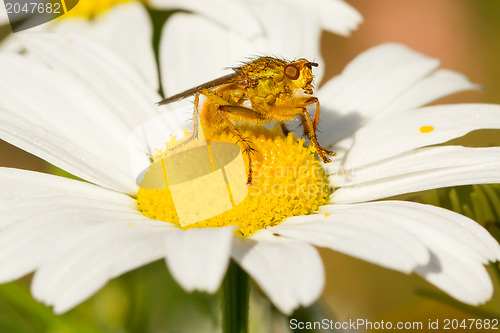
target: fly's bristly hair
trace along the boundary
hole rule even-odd
[[[288,63],[292,62],[281,56],[270,53],[261,53],[263,54],[251,55],[246,57],[235,66],[230,67],[226,67],[223,69],[231,69],[236,72],[241,72],[242,65],[243,66],[248,65],[255,61],[259,59],[265,58],[274,60],[278,60],[283,62]]]

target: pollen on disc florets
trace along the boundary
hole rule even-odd
[[[249,185],[247,197],[235,207],[221,214],[206,220],[190,225],[184,228],[205,227],[219,227],[237,225],[236,233],[241,236],[246,237],[251,235],[260,229],[276,225],[288,217],[309,214],[317,210],[319,206],[326,204],[330,194],[328,180],[323,168],[316,157],[314,148],[310,146],[304,146],[304,139],[297,139],[292,133],[286,137],[277,129],[272,130],[256,129],[243,131],[243,136],[249,140],[255,151],[252,156],[253,162],[253,183]],[[161,190],[140,188],[137,195],[137,204],[142,214],[153,219],[170,222],[180,226],[172,199],[168,189]],[[232,134],[223,133],[210,138],[210,141],[237,142]],[[248,157],[244,153],[245,165]]]

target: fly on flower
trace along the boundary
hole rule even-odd
[[[239,67],[233,68],[234,73],[221,77],[160,101],[158,105],[169,104],[195,94],[193,124],[193,135],[181,144],[185,144],[198,136],[198,122],[200,118],[203,128],[218,129],[227,128],[237,137],[248,157],[248,183],[252,184],[252,163],[251,154],[253,150],[249,141],[243,136],[235,125],[236,122],[258,123],[278,121],[285,135],[289,132],[284,124],[300,116],[305,133],[316,149],[318,154],[325,163],[331,162],[326,155],[336,155],[320,146],[316,136],[320,108],[318,99],[313,96],[313,82],[312,66],[317,68],[318,64],[304,59],[299,59],[291,62],[271,57],[260,57]],[[316,105],[314,117],[312,121],[306,109],[312,104]],[[199,109],[200,95],[204,95],[207,99],[200,113]]]

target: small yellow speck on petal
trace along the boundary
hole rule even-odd
[[[422,126],[420,129],[420,133],[429,133],[433,131],[434,131],[434,127],[432,126]]]
[[[329,213],[325,213],[324,216],[325,218],[331,215]]]
[[[304,144],[304,140],[295,138],[292,133],[285,137],[278,129],[270,130],[260,130],[253,129],[242,132],[243,136],[251,142],[252,147],[257,151],[252,155],[253,161],[253,183],[248,188],[248,194],[245,199],[233,208],[221,214],[200,222],[182,227],[184,229],[206,227],[238,226],[234,233],[242,237],[250,236],[260,229],[277,225],[288,217],[312,214],[321,206],[329,203],[330,189],[327,175],[316,156],[314,148]],[[152,189],[140,188],[137,194],[137,203],[139,211],[144,215],[153,219],[169,222],[181,227],[171,195],[168,189]],[[235,143],[237,139],[231,134],[223,133],[210,138],[211,142],[222,141]],[[245,153],[244,158],[247,166],[247,158]]]
[[[128,226],[132,227],[133,226],[132,223],[128,223]]]

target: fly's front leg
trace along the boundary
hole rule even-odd
[[[310,99],[310,104],[311,104],[315,103],[316,105],[314,117],[313,122],[313,127],[314,133],[316,133],[317,127],[319,121],[320,111],[320,107],[319,100],[315,97]]]
[[[305,108],[301,114],[301,118],[303,125],[305,133],[311,142],[315,147],[319,155],[325,163],[329,163],[330,159],[325,155],[335,156],[336,154],[322,147],[321,146],[318,141],[316,135],[313,122],[311,120],[309,114]]]
[[[334,156],[336,154],[324,148],[319,144],[316,136],[314,124],[311,120],[306,108],[302,107],[288,106],[281,106],[275,109],[275,111],[277,116],[281,116],[300,115],[306,136],[307,136],[316,149],[318,154],[323,160],[326,164],[331,161],[325,156],[328,155]],[[315,118],[319,119],[319,103],[317,98],[310,98],[306,104],[308,105],[313,103],[317,103],[316,109],[316,113]]]
[[[307,102],[307,105],[314,104],[316,104],[314,116],[313,120],[312,125],[314,132],[315,133],[316,133],[317,127],[319,121],[320,113],[320,108],[319,101],[316,97],[312,97],[314,98],[310,98]],[[301,115],[302,125],[307,136],[308,131],[307,124],[305,117],[302,113]]]

